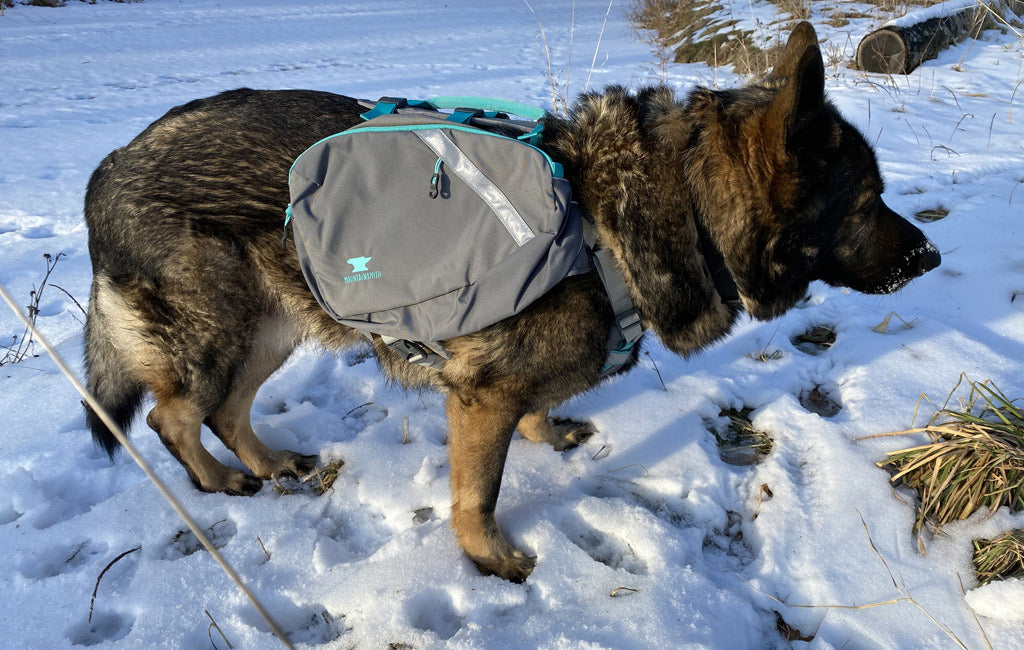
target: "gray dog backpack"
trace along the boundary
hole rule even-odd
[[[439,369],[448,355],[440,341],[478,331],[522,311],[564,278],[594,268],[593,256],[585,241],[584,225],[560,166],[537,146],[543,127],[539,122],[508,119],[508,113],[539,120],[546,112],[533,107],[482,98],[436,98],[423,103],[384,98],[362,117],[368,121],[317,142],[298,157],[289,172],[290,201],[285,226],[290,222],[302,272],[315,299],[332,318],[369,336],[375,333],[407,360]],[[606,363],[606,375],[622,364],[640,333],[639,318],[628,304],[636,323],[613,344],[620,354]]]

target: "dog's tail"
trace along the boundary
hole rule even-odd
[[[87,313],[85,329],[85,362],[88,390],[121,430],[125,431],[139,409],[146,392],[146,385],[133,378],[128,367],[128,359],[111,338],[117,324],[108,322],[101,307],[102,300],[99,294],[105,290],[102,277],[96,276],[93,281]],[[88,425],[92,432],[94,442],[112,458],[120,448],[119,441],[91,407],[86,404],[85,408]]]

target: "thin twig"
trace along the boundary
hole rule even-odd
[[[652,364],[661,384],[664,391],[668,393],[668,390],[658,367],[656,363],[653,358],[647,350],[643,353],[650,359]]]
[[[538,15],[528,0],[522,0],[534,16],[540,32],[547,63],[547,71],[552,99],[553,110],[558,113],[558,95],[553,72],[550,51],[544,28],[542,23]]]
[[[571,7],[570,28],[568,61],[566,71],[566,76],[564,84],[564,90],[562,94],[563,99],[568,102],[570,83],[572,64],[573,47],[574,43],[575,21],[576,1],[573,0]]]
[[[636,593],[640,590],[634,588],[626,587],[622,586],[612,590],[609,595],[611,597],[616,597],[622,594],[627,594]]]
[[[857,511],[865,530],[870,547],[876,554],[882,562],[898,594],[898,597],[883,601],[857,605],[826,605],[804,604],[791,604],[758,589],[748,582],[748,586],[759,594],[783,605],[794,608],[825,609],[861,610],[907,602],[916,606],[944,633],[961,648],[967,650],[967,646],[949,629],[938,621],[918,602],[911,596],[905,584],[900,584],[895,578],[888,564],[875,545],[872,539],[866,523],[861,513]]]
[[[584,88],[585,93],[589,88],[591,76],[596,64],[596,60],[602,39],[605,32],[607,21],[614,0],[609,0],[605,15],[602,24],[597,43],[595,47],[594,53]]]
[[[203,610],[211,622],[208,628],[208,635],[212,644],[216,649],[216,645],[212,638],[212,629],[216,629],[229,648],[231,650],[233,647],[229,640],[228,640],[219,626],[208,611],[209,610]]]
[[[60,286],[52,283],[48,284],[62,292],[70,298],[78,308],[82,311],[83,315],[87,315],[86,311],[73,295],[69,292]]]
[[[89,613],[87,621],[91,623],[93,612],[94,604],[97,594],[100,582],[105,573],[117,562],[126,556],[140,550],[142,546],[139,546],[122,553],[109,562],[98,576],[96,580],[90,603]]]
[[[374,404],[374,402],[370,401],[372,402],[367,402],[359,405],[353,408],[346,412],[343,418],[347,417],[356,411],[360,409]]]

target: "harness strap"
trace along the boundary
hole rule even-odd
[[[598,247],[596,226],[588,215],[583,215],[584,239],[615,315],[613,324],[608,335],[606,359],[600,374],[602,378],[615,373],[633,356],[633,348],[643,335],[643,329],[640,316],[630,299],[624,276],[618,267],[610,250]]]
[[[411,341],[388,336],[380,335],[382,342],[390,349],[396,352],[406,361],[440,371],[445,363],[451,356],[440,343]]]
[[[737,286],[725,263],[724,256],[714,243],[701,218],[695,219],[698,236],[698,245],[707,265],[716,291],[724,303],[734,305],[738,309],[741,303]]]

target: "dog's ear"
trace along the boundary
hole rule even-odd
[[[799,63],[806,50],[810,48],[818,49],[817,35],[812,25],[806,21],[801,21],[792,31],[779,61],[774,67],[769,76],[775,78],[789,78],[793,77]]]
[[[772,133],[780,136],[787,149],[802,127],[811,121],[825,103],[824,90],[824,70],[821,52],[818,46],[816,32],[807,21],[799,23],[792,33],[780,61],[773,70],[771,77],[786,80],[770,107],[766,117],[766,127]]]

